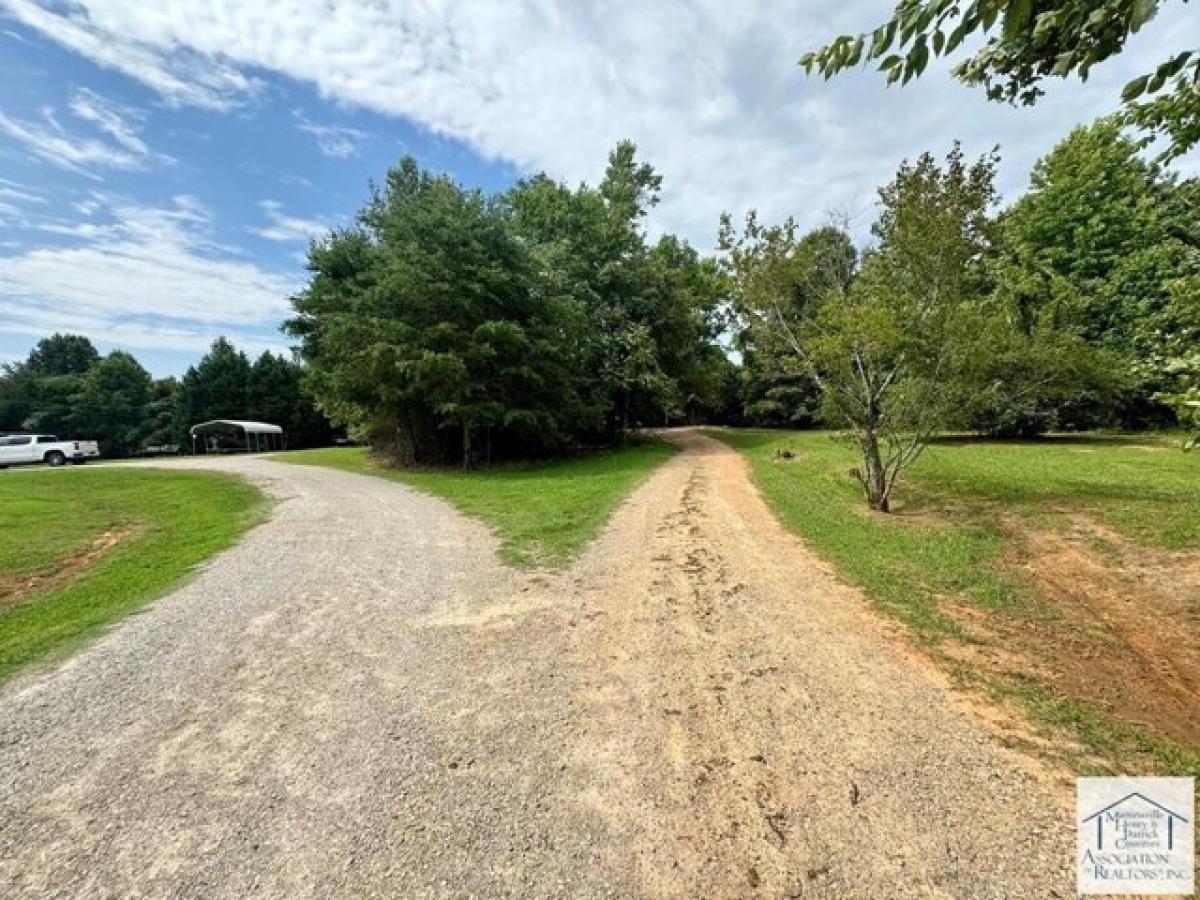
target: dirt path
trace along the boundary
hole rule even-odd
[[[775,522],[752,487],[741,457],[714,441],[686,431],[675,437],[686,447],[621,508],[604,534],[567,574],[526,578],[497,566],[491,536],[435,500],[379,479],[250,459],[216,463],[254,478],[282,500],[271,521],[176,592],[53,672],[28,676],[0,690],[0,895],[18,897],[398,897],[1026,897],[1067,896],[1072,834],[1052,789],[1025,773],[880,626],[858,595],[842,586]]]
[[[573,633],[582,683],[576,697],[588,729],[578,759],[599,758],[588,798],[622,839],[613,845],[637,866],[642,885],[653,895],[685,897],[1038,897],[1070,895],[1073,834],[1056,790],[1033,777],[974,723],[927,670],[903,657],[900,642],[870,613],[861,595],[838,584],[822,563],[779,526],[752,485],[745,460],[719,442],[686,431],[675,436],[688,451],[674,459],[619,512],[616,522],[571,575],[582,608]]]

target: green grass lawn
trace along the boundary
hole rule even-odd
[[[0,472],[0,508],[4,526],[0,530],[0,680],[27,664],[59,657],[101,628],[134,611],[178,582],[198,563],[226,547],[261,517],[266,506],[259,491],[239,479],[208,473],[121,469],[39,470]],[[86,563],[80,558],[105,533],[120,533],[121,540]]]
[[[868,514],[858,483],[846,474],[857,461],[850,445],[829,432],[712,431],[747,456],[759,488],[780,519],[888,612],[908,623],[917,639],[936,655],[943,641],[965,638],[960,620],[949,613],[948,601],[977,608],[981,615],[1006,617],[1031,629],[1054,616],[1025,575],[1011,564],[1014,519],[1033,531],[1064,531],[1071,516],[1086,513],[1140,546],[1168,549],[1200,548],[1200,454],[1183,454],[1176,444],[1153,438],[1085,436],[1029,442],[949,440],[932,445],[897,489],[896,515]],[[1126,727],[1079,698],[1055,695],[1043,685],[1017,677],[999,683],[978,672],[988,689],[1017,700],[1039,720],[1070,728],[1087,746],[1119,759],[1126,750],[1149,753],[1165,768],[1193,770],[1200,765],[1200,757]],[[776,460],[775,452],[786,448],[797,454],[794,460]]]
[[[482,520],[494,530],[501,542],[501,557],[506,563],[523,568],[558,568],[570,561],[601,530],[616,506],[660,464],[676,452],[674,446],[661,441],[636,441],[623,448],[596,452],[572,458],[499,465],[466,473],[457,470],[422,468],[409,469],[389,467],[370,457],[365,448],[339,448],[288,452],[273,457],[284,462],[325,466],[392,479],[447,500],[464,513]]]

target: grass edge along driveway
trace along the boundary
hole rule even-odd
[[[678,450],[673,444],[656,440],[636,440],[620,448],[592,452],[567,458],[501,464],[468,472],[438,468],[392,468],[372,458],[365,447],[355,447],[292,451],[271,457],[276,460],[295,464],[320,465],[396,481],[446,500],[465,514],[485,522],[499,538],[501,560],[518,568],[558,569],[570,562],[606,524],[614,509],[658,467]]]
[[[31,665],[60,659],[92,637],[177,586],[203,561],[232,545],[246,530],[264,519],[268,505],[259,490],[236,476],[212,473],[120,468],[13,471],[0,474],[0,509],[4,509],[0,551],[0,601],[0,682]],[[109,535],[114,542],[96,551]]]
[[[950,613],[957,607],[1003,624],[1006,637],[992,640],[1000,654],[1028,649],[1020,644],[996,644],[1056,625],[1055,612],[1014,558],[1014,521],[1032,533],[1059,533],[1079,514],[1094,518],[1122,535],[1130,544],[1167,552],[1200,548],[1200,458],[1152,436],[1080,436],[1034,442],[956,440],[934,443],[898,488],[899,512],[894,515],[868,514],[858,484],[846,474],[856,460],[849,444],[830,431],[711,430],[705,432],[742,453],[766,502],[785,525],[866,594],[880,609],[906,623],[913,638],[960,683],[993,701],[1020,709],[1044,733],[1066,737],[1085,752],[1055,742],[1060,760],[1078,773],[1152,770],[1155,774],[1200,774],[1200,750],[1183,746],[1136,722],[1124,720],[1084,694],[1044,680],[1036,672],[1012,672],[971,664],[946,652],[964,639],[987,649],[974,635],[964,635],[960,620]],[[793,458],[776,457],[777,451],[791,450]]]

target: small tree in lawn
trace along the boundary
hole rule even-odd
[[[820,387],[825,420],[846,426],[861,456],[861,466],[854,469],[871,509],[887,512],[900,474],[918,459],[934,432],[954,419],[955,378],[974,349],[982,284],[979,268],[989,243],[988,211],[995,200],[993,155],[968,165],[956,145],[941,168],[929,154],[902,165],[894,180],[880,191],[881,215],[872,230],[879,243],[858,264],[843,232],[824,228],[795,242],[791,225],[765,230],[751,216],[744,237],[734,239],[725,221],[721,241],[739,288],[737,298],[744,320],[762,346],[785,346]]]

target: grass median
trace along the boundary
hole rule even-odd
[[[370,456],[365,448],[338,448],[289,452],[273,457],[284,462],[324,466],[394,480],[447,500],[465,514],[480,519],[492,528],[501,542],[500,555],[506,563],[523,568],[558,568],[569,562],[601,530],[618,504],[676,450],[673,445],[659,441],[639,440],[621,448],[594,452],[570,458],[497,465],[466,473],[456,470],[429,468],[393,468]]]
[[[218,474],[119,468],[15,471],[0,473],[0,507],[3,511],[3,526],[0,530],[0,680],[28,665],[60,657],[79,644],[179,583],[198,563],[231,545],[246,529],[261,520],[266,504],[259,491],[239,479]]]

